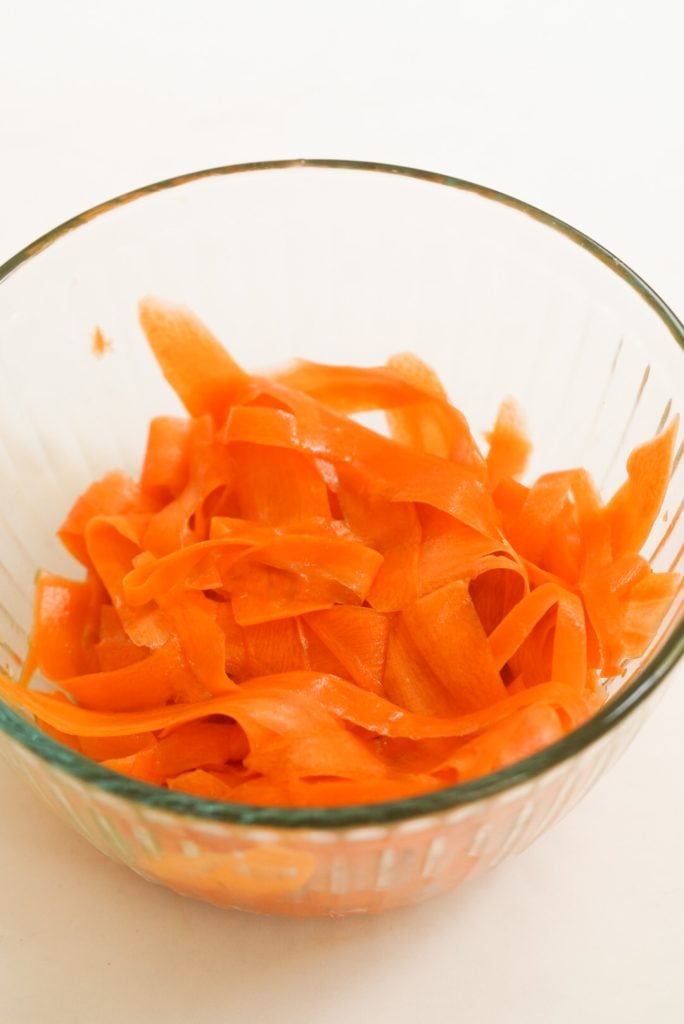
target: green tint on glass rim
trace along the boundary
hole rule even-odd
[[[120,797],[181,815],[240,824],[257,824],[285,828],[333,828],[387,823],[441,811],[474,802],[526,782],[584,750],[619,723],[656,689],[684,652],[684,622],[679,622],[645,667],[637,673],[632,681],[591,719],[568,736],[536,754],[506,768],[477,779],[428,794],[389,802],[331,808],[294,808],[260,807],[205,800],[136,781],[103,767],[55,741],[10,708],[0,702],[0,729],[44,760],[83,781]],[[0,266],[0,281],[51,244],[82,225],[110,211],[156,192],[171,189],[205,178],[260,171],[307,167],[398,175],[477,194],[481,198],[515,209],[568,238],[621,277],[652,309],[684,350],[684,326],[653,290],[638,275],[599,244],[561,220],[509,195],[457,178],[421,170],[385,164],[345,160],[295,159],[223,166],[186,174],[131,191],[83,212],[44,235]]]

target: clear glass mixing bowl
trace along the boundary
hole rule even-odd
[[[178,403],[158,373],[137,324],[137,302],[150,293],[193,307],[247,368],[267,368],[297,355],[322,361],[378,364],[396,351],[413,350],[434,365],[477,432],[491,426],[500,398],[512,393],[524,407],[535,447],[530,473],[584,464],[607,494],[623,479],[626,454],[677,412],[684,394],[683,327],[648,285],[611,254],[576,230],[527,204],[469,182],[400,167],[333,160],[292,160],[211,169],[152,185],[90,210],[50,232],[0,268],[0,601],[0,661],[16,675],[27,649],[36,568],[74,574],[75,566],[55,540],[55,530],[77,493],[109,468],[139,469],[149,418],[178,410]],[[331,809],[277,809],[215,803],[130,781],[61,746],[0,703],[0,750],[55,810],[105,853],[178,891],[229,907],[294,915],[376,911],[439,893],[525,847],[578,801],[633,737],[653,701],[648,700],[675,663],[684,643],[679,607],[668,619],[651,649],[624,679],[609,683],[612,699],[596,717],[567,738],[531,758],[484,778],[429,795],[382,804]],[[682,546],[682,467],[679,463],[645,553],[656,569],[676,569]],[[98,359],[91,344],[95,324],[112,344]]]

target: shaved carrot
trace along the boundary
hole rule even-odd
[[[231,453],[235,467],[235,494],[239,516],[245,519],[261,521],[275,525],[300,522],[318,517],[330,518],[330,511],[327,487],[315,465],[301,453],[286,449],[270,448],[264,445],[232,445]],[[282,486],[285,478],[287,486]]]
[[[336,606],[306,616],[307,623],[320,640],[326,645],[344,667],[349,678],[362,687],[377,693],[383,693],[382,685],[389,623],[387,617],[371,608],[351,606]]]
[[[445,716],[449,714],[451,709],[451,696],[422,657],[410,634],[408,627],[402,618],[397,617],[391,626],[387,642],[385,670],[383,680],[384,690],[390,700],[399,706],[419,714]]]
[[[94,646],[97,668],[101,671],[107,671],[122,668],[146,657],[149,652],[147,648],[135,644],[128,635],[114,606],[110,604],[105,604],[100,608],[99,624],[97,630],[97,641]],[[53,679],[58,678],[49,672],[43,670],[43,674],[48,678]],[[35,629],[40,629],[39,619]],[[76,671],[69,674],[75,675]]]
[[[409,353],[371,369],[298,362],[270,378],[245,374],[194,314],[147,299],[141,304],[140,322],[162,371],[191,415],[152,420],[139,483],[117,470],[100,479],[77,500],[58,533],[65,546],[87,569],[82,583],[45,573],[38,574],[30,652],[19,684],[0,672],[0,697],[31,715],[53,738],[123,775],[198,797],[260,805],[312,807],[377,802],[428,792],[506,767],[562,738],[592,715],[604,699],[599,678],[622,672],[649,647],[682,587],[676,573],[655,573],[639,554],[658,513],[668,483],[677,423],[631,453],[627,480],[605,506],[585,470],[547,473],[529,485],[519,482],[531,449],[513,400],[502,403],[483,458],[461,413],[451,405],[435,373]],[[391,437],[374,432],[352,418],[358,412],[384,411]],[[42,693],[28,685],[35,671],[55,689]]]
[[[93,670],[96,662],[95,642],[97,638],[101,605],[103,600],[103,588],[98,578],[91,574],[82,582],[76,582],[50,574],[41,572],[38,576],[36,585],[34,618],[36,623],[32,641],[32,652],[38,669],[49,679],[57,681]]]
[[[158,417],[151,420],[144,462],[142,467],[140,485],[144,492],[153,493],[157,490],[161,490],[167,498],[176,497],[182,492],[188,481],[190,470],[190,453],[193,430],[192,420],[169,417]]]
[[[197,416],[208,413],[219,419],[225,412],[234,391],[245,379],[245,375],[219,342],[202,322],[189,310],[148,299],[140,303],[140,321],[151,348],[165,376],[191,414]]]
[[[486,461],[490,488],[493,490],[502,479],[515,477],[524,472],[531,452],[531,444],[526,434],[522,415],[513,399],[508,397],[500,406],[493,430],[485,435],[489,445]]]
[[[138,512],[150,512],[154,507],[154,503],[145,496],[140,487],[125,474],[120,472],[112,472],[100,480],[95,482],[79,497],[58,532],[59,538],[70,553],[85,565],[90,564],[84,535],[86,527],[94,517],[100,515],[107,516],[126,515]]]
[[[278,376],[278,380],[288,386],[317,398],[331,408],[347,413],[384,409],[394,438],[418,450],[450,459],[480,471],[484,465],[463,415],[448,403],[446,393],[434,372],[413,354],[405,353],[389,359],[387,367],[368,369],[344,366],[325,366],[300,360]]]
[[[677,416],[661,434],[635,449],[627,460],[628,479],[616,493],[607,506],[606,513],[610,525],[613,553],[615,557],[627,552],[637,554],[647,539],[664,497],[668,482],[678,424]]]
[[[394,502],[421,502],[442,510],[472,528],[491,536],[498,535],[492,502],[486,488],[470,468],[396,443],[325,408],[306,404],[301,421],[291,412],[271,408],[235,405],[229,414],[224,435],[227,442],[248,441],[293,449],[328,460],[334,465],[352,463],[380,496]]]
[[[404,609],[402,615],[413,640],[429,667],[452,697],[455,712],[466,712],[487,706],[505,697],[505,688],[495,665],[490,645],[469,594],[468,581],[457,580],[422,597]]]
[[[248,753],[248,746],[243,732],[238,726],[220,723],[196,722],[180,727],[171,733],[128,755],[105,758],[102,763],[115,770],[135,778],[155,784],[161,784],[184,773],[213,766],[220,768],[227,763],[239,761]]]
[[[541,585],[515,605],[489,636],[489,648],[496,667],[500,669],[512,656],[552,606],[557,606],[557,619],[553,642],[552,677],[569,685],[577,684],[583,689],[586,675],[586,640],[583,608],[580,599],[574,594],[561,587],[546,583]]]

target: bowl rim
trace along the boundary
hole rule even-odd
[[[336,829],[354,826],[376,826],[456,809],[529,782],[586,750],[627,718],[658,687],[684,652],[684,621],[682,617],[645,667],[636,673],[634,679],[590,719],[567,736],[539,752],[499,771],[427,794],[383,802],[336,807],[302,808],[232,804],[179,793],[132,779],[112,771],[56,741],[0,700],[0,728],[7,736],[53,766],[97,789],[160,811],[212,821],[284,829]],[[520,212],[559,233],[588,252],[629,285],[655,312],[684,350],[684,326],[658,294],[625,263],[587,235],[546,211],[501,191],[450,175],[385,163],[342,159],[294,158],[223,165],[178,175],[124,193],[75,215],[30,243],[0,266],[0,282],[40,252],[79,227],[119,207],[156,193],[208,178],[252,172],[306,168],[371,172],[402,176],[471,193]]]

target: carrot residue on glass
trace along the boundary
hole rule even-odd
[[[29,711],[51,735],[90,758],[135,779],[215,800],[274,806],[330,806],[381,801],[424,793],[498,770],[559,740],[590,717],[605,700],[600,678],[617,674],[647,650],[680,584],[676,573],[656,573],[639,553],[660,510],[670,471],[677,421],[630,454],[626,481],[606,504],[583,469],[547,473],[529,486],[520,482],[530,450],[520,412],[511,400],[503,402],[483,457],[462,414],[450,404],[436,375],[413,355],[397,356],[381,367],[326,366],[300,360],[269,378],[245,372],[191,312],[146,299],[140,309],[142,327],[162,371],[190,414],[152,420],[140,479],[113,470],[79,496],[58,532],[61,541],[86,570],[78,582],[43,571],[37,581],[31,653],[21,685],[0,674],[0,697]],[[366,428],[353,415],[371,410],[385,411],[389,437]],[[55,685],[49,694],[26,686],[32,668]]]
[[[91,349],[93,354],[98,358],[102,358],[106,354],[112,349],[112,343],[104,335],[100,328],[96,327],[93,332],[92,337]]]

